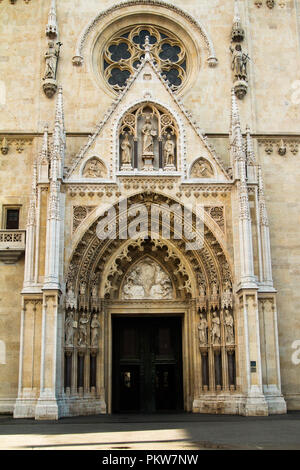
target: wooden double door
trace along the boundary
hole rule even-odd
[[[183,409],[182,343],[182,317],[114,317],[113,325],[113,412],[137,412],[148,413],[168,411],[179,411]]]

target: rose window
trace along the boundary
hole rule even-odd
[[[182,43],[174,34],[160,28],[147,25],[149,26],[143,26],[133,27],[118,33],[110,39],[105,48],[103,54],[103,65],[104,75],[110,86],[118,92],[124,89],[128,78],[135,72],[145,55],[145,45],[146,37],[148,37],[151,48],[151,53],[155,63],[160,71],[164,79],[168,81],[173,90],[179,89],[184,83],[186,76],[186,68],[187,58],[185,49]]]

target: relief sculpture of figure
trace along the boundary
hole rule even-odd
[[[208,324],[207,320],[203,314],[201,312],[200,317],[200,321],[198,327],[198,332],[199,342],[200,346],[206,346],[208,341],[207,338],[207,334]]]
[[[85,311],[81,316],[79,322],[78,346],[86,346],[87,344],[87,326],[89,322],[89,317]]]
[[[94,314],[91,323],[91,347],[98,347],[99,334],[99,330],[101,326],[99,321],[98,318],[97,314]]]
[[[212,329],[211,333],[212,337],[212,344],[220,344],[221,335],[220,324],[220,319],[216,312],[214,310],[212,320]]]
[[[128,134],[126,131],[125,136],[125,137],[122,142],[121,147],[122,151],[121,162],[126,165],[131,164],[132,158],[131,145],[129,141]]]
[[[165,143],[164,149],[165,165],[168,166],[174,166],[175,156],[175,144],[171,138],[171,134],[167,134],[167,139]]]
[[[46,64],[44,79],[46,80],[48,79],[55,80],[56,76],[57,63],[59,55],[60,47],[61,43],[57,43],[57,45],[55,45],[53,41],[49,41],[48,46],[49,46],[48,50],[45,54],[45,58]]]
[[[234,70],[235,74],[235,79],[238,80],[242,80],[247,81],[247,65],[249,58],[249,56],[242,51],[242,48],[240,44],[237,44],[234,50],[231,46],[230,49],[233,55],[232,62],[232,70]]]
[[[91,159],[87,164],[85,168],[83,176],[89,178],[101,178],[103,177],[102,168],[100,161],[98,159],[94,158],[95,159]]]
[[[234,344],[234,321],[233,317],[227,308],[225,311],[224,324],[225,322],[225,328],[226,344]]]
[[[151,117],[150,115],[146,115],[145,122],[144,126],[142,127],[143,141],[143,155],[153,155],[153,145],[154,141],[153,138],[157,135],[156,131],[152,128]]]
[[[68,315],[65,321],[65,345],[68,346],[73,346],[74,328],[74,323],[73,312],[71,311]]]

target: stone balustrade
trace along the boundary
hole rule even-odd
[[[0,261],[2,261],[6,264],[15,264],[25,251],[26,230],[0,230]]]

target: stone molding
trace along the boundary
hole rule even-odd
[[[190,15],[179,8],[162,1],[152,0],[141,0],[121,2],[112,6],[108,9],[101,12],[93,19],[89,23],[84,29],[80,35],[77,44],[73,61],[73,65],[82,65],[84,59],[83,52],[85,44],[89,35],[98,25],[102,19],[119,10],[130,7],[134,8],[140,5],[151,6],[169,10],[173,13],[179,15],[190,23],[194,27],[195,27],[205,41],[208,53],[207,61],[212,68],[218,64],[212,40],[203,26]]]

